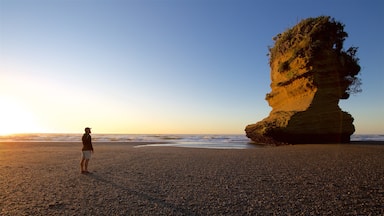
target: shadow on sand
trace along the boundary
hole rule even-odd
[[[108,180],[112,178],[107,178],[107,174],[103,176],[103,175],[94,172],[89,174],[84,175],[95,180],[103,184],[109,185],[123,192],[125,192],[143,199],[162,207],[172,209],[173,213],[179,213],[182,215],[196,215],[196,213],[191,210],[185,208],[180,206],[173,203],[168,202],[161,198],[155,197],[152,195],[145,193],[141,191],[135,190],[121,184],[116,183],[110,180]]]

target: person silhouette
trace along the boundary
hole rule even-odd
[[[89,161],[91,158],[91,154],[94,153],[91,136],[91,128],[87,127],[85,128],[85,132],[82,137],[82,141],[83,145],[82,150],[81,160],[80,164],[81,168],[81,172],[82,174],[86,174],[90,173],[88,170],[88,165]]]

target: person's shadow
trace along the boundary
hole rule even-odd
[[[104,177],[100,174],[94,173],[90,173],[92,174],[87,174],[87,176],[96,180],[104,184],[111,185],[111,186],[120,190],[136,196],[147,200],[160,206],[162,206],[168,208],[173,209],[174,212],[177,212],[183,215],[198,215],[190,210],[177,205],[176,204],[167,202],[162,199],[158,198],[142,192],[129,188],[111,181]]]

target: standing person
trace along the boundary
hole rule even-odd
[[[90,134],[91,134],[91,128],[87,127],[85,128],[85,132],[82,137],[82,142],[83,144],[81,161],[80,166],[81,164],[81,172],[82,174],[86,174],[89,173],[88,168],[88,164],[91,157],[91,154],[94,153],[92,142]]]

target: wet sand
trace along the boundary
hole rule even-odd
[[[171,147],[150,147],[134,148],[138,143],[94,143],[95,153],[89,164],[89,169],[93,174],[80,174],[79,164],[81,144],[77,143],[0,143],[0,215],[384,215],[384,142],[365,143],[314,145],[295,145],[246,149],[206,149]]]

